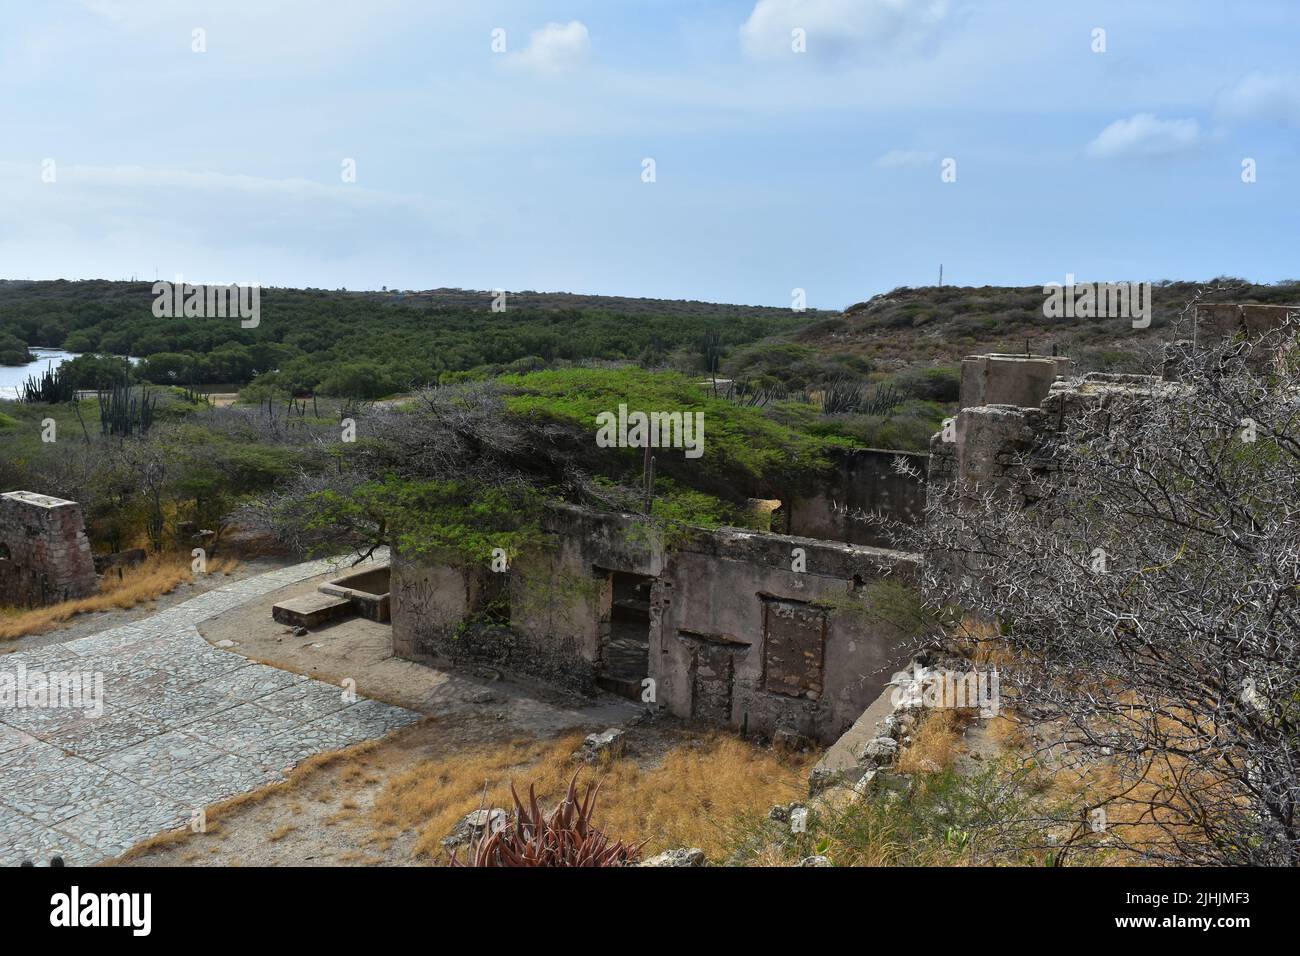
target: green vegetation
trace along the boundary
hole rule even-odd
[[[61,347],[71,351],[145,358],[136,372],[140,379],[160,384],[261,384],[292,393],[317,392],[363,399],[378,398],[417,387],[590,360],[624,361],[653,366],[677,361],[687,368],[698,365],[701,342],[712,334],[724,349],[802,325],[805,318],[788,310],[568,296],[511,295],[505,312],[492,312],[490,293],[427,293],[416,295],[265,289],[260,294],[260,323],[246,330],[236,318],[158,318],[152,314],[152,285],[147,283],[0,281],[0,351],[36,346]]]
[[[538,493],[524,486],[493,487],[466,481],[409,481],[390,476],[380,481],[368,482],[344,494],[330,488],[309,497],[310,527],[343,537],[352,532],[361,542],[384,538],[409,555],[427,555],[462,564],[485,563],[499,547],[511,558],[541,541],[540,518],[543,499]]]
[[[683,448],[659,448],[654,455],[653,520],[669,536],[688,526],[745,525],[748,498],[793,498],[829,468],[836,449],[857,446],[921,450],[956,406],[959,356],[968,352],[1050,346],[1067,329],[1043,324],[1041,289],[903,289],[835,314],[705,304],[526,293],[511,296],[506,313],[492,313],[490,294],[447,290],[419,294],[263,289],[259,326],[244,330],[237,319],[182,319],[153,317],[151,285],[142,283],[0,281],[0,352],[45,345],[84,353],[43,384],[35,405],[4,403],[0,418],[0,486],[40,490],[83,502],[96,548],[187,542],[201,529],[220,535],[233,516],[279,495],[278,509],[296,517],[296,532],[268,517],[261,530],[292,549],[318,548],[324,524],[307,528],[305,502],[325,506],[338,521],[378,528],[410,548],[483,545],[473,531],[526,535],[527,528],[496,524],[490,508],[508,486],[598,507],[638,512],[646,508],[645,460],[641,448],[598,445],[598,416],[619,412],[703,414],[703,455],[688,458]],[[1076,358],[1128,369],[1144,360],[1139,337],[1124,323],[1102,320],[1074,327]],[[1186,284],[1156,287],[1156,331],[1191,291]],[[96,400],[70,401],[75,390],[117,390],[117,410],[103,429]],[[1241,300],[1298,301],[1300,290],[1291,284],[1243,289]],[[238,406],[217,408],[192,389],[204,384],[239,390]],[[341,419],[357,421],[357,442],[340,441]],[[54,418],[58,441],[42,443],[40,422]],[[415,396],[396,405],[372,400],[412,390]],[[150,421],[141,421],[145,383],[150,384]],[[144,358],[133,368],[120,354]],[[473,513],[480,497],[489,514]]]
[[[564,423],[582,429],[594,445],[598,425],[597,416],[606,413],[617,414],[621,403],[630,412],[662,411],[703,413],[705,453],[694,460],[675,448],[656,451],[656,472],[700,488],[751,496],[768,495],[794,485],[830,464],[826,453],[834,446],[851,444],[840,437],[815,435],[772,418],[759,409],[744,407],[714,396],[688,377],[679,374],[631,369],[570,369],[503,377],[499,382],[508,389],[507,410],[526,419]],[[643,449],[638,448],[608,448],[611,471],[642,468]]]
[[[0,365],[24,365],[32,361],[32,357],[27,348],[25,341],[17,336],[0,328]]]
[[[1028,773],[1006,760],[999,760],[968,776],[949,768],[937,772],[911,775],[888,774],[889,781],[864,795],[863,799],[837,809],[822,806],[809,813],[806,832],[792,833],[790,826],[754,816],[740,825],[734,835],[731,862],[737,864],[793,865],[812,855],[826,856],[834,866],[1052,865],[1054,858],[1045,846],[1047,835],[1034,825],[1033,804],[1036,794]]]

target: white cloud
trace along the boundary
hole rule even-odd
[[[1215,112],[1219,118],[1231,122],[1274,122],[1300,127],[1300,74],[1268,74],[1256,72],[1247,75],[1219,95]]]
[[[1113,122],[1088,144],[1086,151],[1089,157],[1100,159],[1165,156],[1188,151],[1198,146],[1202,140],[1200,125],[1196,119],[1161,119],[1150,113],[1142,113]]]
[[[906,150],[890,150],[875,160],[874,165],[879,168],[911,167],[924,166],[937,162],[939,154],[928,151]]]
[[[591,43],[587,27],[579,21],[572,21],[567,24],[547,23],[544,28],[531,32],[528,47],[515,58],[515,62],[527,67],[545,72],[551,72],[566,69],[578,64],[590,53]]]
[[[759,0],[740,30],[742,47],[749,56],[756,58],[784,57],[792,54],[792,32],[798,27],[806,32],[807,55],[825,59],[842,59],[857,55],[874,55],[913,51],[931,39],[947,19],[952,8],[951,0]]]

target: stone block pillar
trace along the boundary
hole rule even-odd
[[[0,605],[39,606],[92,595],[98,590],[98,580],[80,506],[74,502],[25,491],[16,491],[0,495]]]

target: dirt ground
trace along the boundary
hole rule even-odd
[[[413,833],[404,834],[392,843],[378,839],[367,817],[388,778],[431,758],[448,755],[461,749],[509,739],[494,716],[470,716],[456,720],[430,720],[402,731],[385,740],[352,747],[332,763],[303,768],[286,783],[269,787],[209,810],[207,833],[184,832],[138,848],[117,864],[133,866],[211,865],[233,866],[412,865]]]

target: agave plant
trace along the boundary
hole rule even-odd
[[[593,822],[594,808],[600,785],[587,784],[581,802],[576,794],[577,772],[569,784],[567,795],[548,815],[543,815],[533,785],[529,786],[529,800],[526,808],[511,783],[510,787],[515,809],[512,819],[494,831],[489,826],[468,847],[466,860],[462,863],[454,851],[450,862],[453,867],[617,867],[636,863],[643,844],[630,845],[619,841],[612,842]]]

